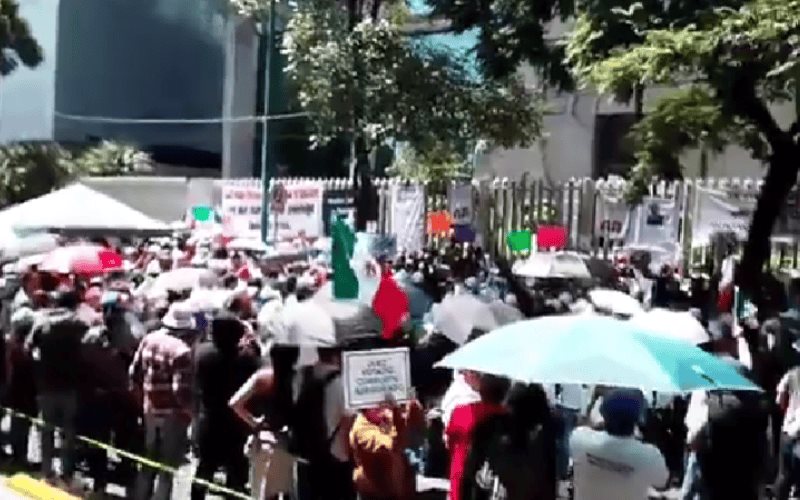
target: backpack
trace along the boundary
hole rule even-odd
[[[289,447],[289,451],[294,455],[310,462],[324,461],[330,458],[330,446],[339,429],[338,425],[332,432],[328,433],[324,409],[326,388],[341,373],[337,370],[330,373],[323,377],[316,375],[313,366],[308,366],[300,373],[301,381],[298,396],[291,410]]]

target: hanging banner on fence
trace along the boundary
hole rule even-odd
[[[452,224],[457,225],[470,225],[473,221],[473,206],[472,185],[466,183],[462,184],[450,184],[448,191],[448,206],[449,212],[452,218]]]
[[[335,217],[342,217],[347,220],[350,226],[354,228],[355,222],[355,198],[352,190],[348,189],[334,189],[324,191],[322,205],[323,229],[326,236],[330,235],[330,226]]]
[[[322,221],[323,187],[321,183],[313,182],[305,182],[301,183],[281,184],[283,193],[279,190],[273,190],[273,202],[271,206],[269,235],[279,241],[300,238],[314,239],[322,236]],[[280,193],[280,200],[275,199],[275,193]]]
[[[361,351],[347,351],[342,353],[344,394],[345,406],[349,409],[360,409],[376,407],[387,400],[387,396],[399,403],[407,402],[411,391],[410,366],[409,348],[395,348],[393,349],[380,349]]]
[[[308,183],[277,184],[270,194],[270,212],[268,234],[268,239],[289,240],[301,237],[313,239],[321,236],[322,228],[322,197],[323,189],[321,183],[307,182]],[[223,227],[226,236],[248,238],[260,238],[261,226],[261,208],[262,200],[261,187],[257,184],[238,181],[223,183],[221,209],[223,216]]]
[[[624,239],[627,232],[630,220],[630,208],[622,197],[613,196],[600,192],[597,198],[597,209],[595,217],[595,235],[598,237],[607,237],[613,239]]]
[[[421,185],[411,184],[407,185],[393,185],[391,192],[391,233],[397,236],[398,247],[408,252],[420,251],[423,247],[425,228],[425,191]]]
[[[640,204],[633,208],[631,215],[630,227],[626,238],[626,244],[640,244],[657,245],[664,242],[677,241],[679,236],[679,207],[674,198],[667,198],[645,197]]]
[[[708,246],[711,242],[712,236],[716,233],[733,233],[739,241],[746,239],[752,213],[754,209],[754,202],[746,198],[742,198],[727,192],[703,187],[697,187],[696,196],[696,205],[692,225],[692,234],[691,243],[693,247]]]
[[[240,181],[224,181],[221,190],[221,207],[224,236],[247,238],[260,238],[261,214],[261,202],[262,198],[260,185],[253,183],[244,183]]]

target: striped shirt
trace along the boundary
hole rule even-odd
[[[165,329],[160,329],[145,336],[136,353],[129,371],[132,382],[143,391],[144,414],[156,416],[169,416],[182,413],[188,419],[191,415],[193,390],[192,381],[192,355],[188,345]]]

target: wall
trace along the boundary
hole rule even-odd
[[[42,47],[44,60],[38,67],[31,69],[21,66],[0,81],[0,144],[21,140],[51,140],[53,136],[53,108],[55,96],[56,47],[59,0],[25,0],[20,2],[20,16],[27,20],[34,36]]]

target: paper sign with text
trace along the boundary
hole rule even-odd
[[[400,403],[407,401],[411,390],[410,363],[410,354],[408,348],[393,348],[361,351],[347,351],[342,354],[343,368],[344,395],[346,407],[350,409],[360,409],[376,407],[387,399],[387,395],[391,395],[395,402]]]

